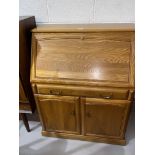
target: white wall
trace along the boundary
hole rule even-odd
[[[19,0],[19,12],[20,16],[27,15],[34,15],[36,18],[36,22],[39,23],[108,23],[115,23],[113,22],[120,23],[134,23],[134,0]]]

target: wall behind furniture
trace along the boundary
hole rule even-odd
[[[19,0],[19,14],[20,16],[29,15],[35,15],[37,24],[42,23],[95,23],[115,23],[113,22],[120,23],[134,23],[134,0]]]

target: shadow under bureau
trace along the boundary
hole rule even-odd
[[[32,30],[32,42],[31,83],[41,121],[42,125],[42,135],[47,136],[85,140],[125,145],[125,133],[134,93],[134,25],[122,24],[101,24],[97,25],[91,24],[89,25],[51,25],[39,26]]]

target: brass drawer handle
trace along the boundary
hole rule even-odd
[[[50,90],[50,94],[57,95],[61,95],[62,93],[63,92],[59,91]]]
[[[112,97],[112,92],[111,94],[107,96],[102,96],[102,95],[100,96],[104,99],[111,99]]]
[[[107,99],[111,99],[111,96],[105,96],[102,98]]]

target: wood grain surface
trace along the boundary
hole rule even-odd
[[[39,26],[33,30],[32,41],[31,77],[30,80],[35,97],[40,118],[42,125],[42,135],[47,136],[85,140],[125,145],[125,133],[130,112],[130,108],[133,100],[134,92],[134,30],[133,26],[127,24],[121,25],[110,24],[100,25],[57,25]]]
[[[53,95],[71,96],[81,96],[86,97],[103,98],[115,99],[119,99],[123,100],[128,99],[129,94],[129,90],[127,89],[110,88],[100,87],[102,88],[96,87],[91,87],[77,86],[59,85],[41,84],[37,84],[36,86],[36,90],[34,90],[35,95],[36,94]]]
[[[38,79],[42,80],[42,78],[47,79],[49,82],[51,78],[54,83],[55,79],[73,80],[78,81],[84,80],[85,81],[109,82],[113,83],[114,82],[130,85],[130,77],[132,76],[131,72],[130,61],[132,55],[131,44],[131,38],[134,34],[131,32],[105,32],[103,33],[69,33],[70,34],[64,33],[58,33],[60,34],[52,33],[38,33],[33,35],[34,41],[32,49],[34,52],[33,66],[35,67],[31,69],[35,72],[33,77],[30,79]]]
[[[79,123],[79,102],[78,98],[74,97],[65,97],[47,96],[43,96],[39,95],[38,97],[37,95],[38,101],[38,105],[41,110],[41,114],[44,124],[45,128],[47,131],[64,132],[75,133],[75,134],[80,132]]]
[[[111,31],[134,31],[134,29],[135,25],[130,23],[106,23],[102,24],[47,24],[49,25],[45,24],[39,25],[34,29],[33,28],[32,32],[94,32]]]
[[[84,117],[82,117],[83,121],[84,129],[84,135],[89,135],[101,137],[106,137],[104,136],[115,138],[123,138],[124,134],[122,135],[126,117],[128,116],[126,112],[128,109],[128,104],[130,103],[129,101],[117,100],[108,100],[102,99],[82,98],[82,106],[84,106],[83,114]],[[93,125],[96,124],[97,124],[97,126]]]

